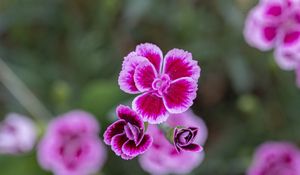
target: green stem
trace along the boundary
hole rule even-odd
[[[3,84],[19,102],[38,122],[44,123],[48,121],[52,115],[51,114],[41,102],[30,90],[17,76],[1,58],[0,59],[0,80]]]

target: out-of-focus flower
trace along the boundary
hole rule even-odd
[[[247,18],[244,31],[244,35],[246,40],[250,45],[259,49],[263,51],[269,50],[275,47],[275,59],[279,66],[280,67],[285,70],[294,70],[300,63],[300,52],[299,54],[300,46],[300,0],[260,0],[259,4],[251,10]]]
[[[204,158],[204,152],[189,152],[183,151],[178,153],[174,145],[169,142],[162,131],[158,129],[157,125],[149,125],[148,128],[147,133],[151,134],[153,138],[153,143],[149,150],[142,155],[141,155],[139,160],[140,164],[143,169],[151,174],[159,175],[166,174],[187,174],[190,172],[202,162]],[[181,114],[171,114],[166,123],[170,127],[182,126],[185,127],[194,127],[198,128],[198,133],[194,141],[194,142],[200,145],[204,144],[207,138],[207,129],[205,124],[202,119],[194,115],[190,110],[186,112]]]
[[[49,125],[45,134],[38,147],[38,159],[39,163],[44,169],[52,171],[55,175],[88,175],[97,172],[103,165],[106,159],[106,151],[102,143],[98,137],[99,131],[99,127],[97,122],[92,115],[83,111],[72,111],[56,118]]]
[[[192,54],[180,49],[173,49],[168,52],[164,59],[161,49],[154,44],[146,43],[137,46],[135,51],[130,53],[123,61],[122,70],[119,77],[119,85],[122,90],[128,93],[134,94],[143,93],[135,98],[132,104],[133,109],[142,116],[143,120],[153,124],[157,124],[165,121],[170,113],[172,114],[185,112],[193,103],[193,101],[196,97],[197,83],[200,76],[200,68],[198,65],[197,61],[193,60]]]
[[[297,147],[296,147],[290,143],[282,142],[267,142],[260,146],[257,150],[254,156],[254,158],[252,164],[249,168],[247,174],[248,175],[300,175],[300,153]]]
[[[31,151],[34,146],[36,139],[36,134],[37,130],[35,125],[33,121],[30,119],[26,117],[19,114],[13,113],[9,113],[6,117],[4,121],[0,123],[0,153],[3,154],[17,154],[26,152]]]
[[[104,141],[107,145],[111,145],[112,150],[116,153],[116,155],[120,156],[124,159],[128,160],[133,158],[140,154],[144,153],[152,144],[152,137],[148,134],[144,134],[144,124],[140,116],[133,110],[126,106],[120,105],[116,109],[119,119],[108,127],[104,134]]]
[[[186,128],[175,128],[174,133],[174,137],[173,139],[174,145],[177,151],[180,152],[183,150],[186,151],[190,151],[194,152],[201,151],[203,148],[197,144],[194,143],[194,141],[198,133],[198,128],[194,127],[190,127]]]

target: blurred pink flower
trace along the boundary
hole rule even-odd
[[[123,105],[119,105],[117,109],[117,115],[119,119],[107,128],[104,134],[104,141],[107,145],[111,145],[112,150],[118,155],[127,160],[135,157],[143,153],[151,146],[152,142],[152,137],[148,134],[144,134],[144,124],[142,120],[138,114],[134,111],[128,107]]]
[[[0,123],[0,153],[3,154],[17,154],[26,152],[31,151],[34,146],[36,139],[36,134],[37,130],[35,125],[33,121],[30,119],[26,117],[19,114],[14,113],[10,113],[5,117],[4,121]]]
[[[259,49],[263,51],[269,50],[275,47],[275,58],[278,64],[282,69],[287,70],[292,70],[296,68],[300,61],[300,56],[299,52],[300,48],[300,0],[260,0],[259,4],[251,10],[247,18],[244,31],[244,35],[246,40],[250,45]]]
[[[260,146],[255,153],[252,163],[248,170],[247,175],[300,175],[300,153],[298,148],[290,143],[284,142],[267,142]]]
[[[38,160],[40,164],[44,169],[52,171],[55,175],[88,175],[97,172],[103,165],[106,159],[106,151],[98,136],[100,129],[97,122],[92,115],[83,111],[72,111],[70,112],[58,117],[51,122],[48,127],[45,135],[38,146]]]
[[[165,121],[170,113],[181,113],[185,111],[193,104],[193,100],[196,98],[197,84],[200,74],[200,68],[198,65],[197,61],[193,60],[192,54],[180,49],[173,49],[168,52],[164,59],[161,49],[154,44],[146,43],[137,46],[135,51],[131,53],[124,59],[121,72],[120,71],[119,82],[120,88],[127,93],[134,94],[143,93],[136,97],[132,103],[132,106],[135,111],[142,116],[143,120],[153,124],[157,124]]]
[[[187,152],[183,151],[180,153],[177,152],[175,146],[167,140],[162,131],[158,129],[157,125],[149,125],[148,128],[147,133],[151,134],[153,138],[153,143],[151,147],[144,154],[140,156],[139,163],[143,169],[151,174],[157,175],[170,174],[186,174],[190,172],[199,165],[200,165],[204,158],[204,152]],[[195,143],[202,145],[204,144],[207,138],[207,128],[205,124],[202,119],[196,116],[189,110],[187,112],[180,114],[171,114],[166,123],[168,125],[171,127],[181,126],[188,127],[195,127],[199,128],[198,133],[195,139]]]

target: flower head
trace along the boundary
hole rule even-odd
[[[244,35],[246,40],[250,45],[259,49],[263,51],[269,50],[275,47],[275,57],[278,64],[282,69],[289,70],[295,69],[299,63],[300,59],[300,55],[298,51],[300,48],[300,1],[296,0],[260,0],[259,4],[251,10],[246,20]]]
[[[204,152],[193,152],[181,151],[179,154],[174,146],[174,145],[169,142],[162,131],[155,125],[148,125],[147,133],[151,134],[153,138],[153,143],[151,147],[144,154],[140,156],[139,163],[143,169],[151,174],[156,174],[154,175],[163,174],[187,174],[190,172],[202,162],[204,158]],[[181,126],[198,128],[198,133],[193,142],[202,145],[204,144],[207,138],[207,129],[204,122],[198,117],[194,115],[190,110],[186,112],[181,114],[171,114],[166,123],[168,126],[173,127],[180,125]]]
[[[202,150],[202,147],[197,144],[194,143],[194,141],[198,133],[198,128],[194,127],[190,127],[186,128],[179,128],[181,129],[175,128],[174,132],[174,136],[173,140],[174,144],[175,147],[178,152],[181,152],[181,150],[197,152]]]
[[[33,121],[30,119],[26,117],[19,114],[13,113],[9,113],[6,117],[4,121],[0,123],[0,153],[7,154],[17,154],[27,152],[31,150],[32,150],[36,140],[36,134],[37,130],[35,125]]]
[[[141,95],[137,96],[132,103],[133,109],[146,121],[152,124],[157,124],[166,120],[169,114],[181,113],[185,111],[193,104],[193,100],[196,98],[197,84],[200,74],[200,68],[197,63],[197,61],[194,61],[191,53],[185,51],[180,49],[173,49],[168,52],[164,58],[161,50],[156,45],[148,43],[137,45],[135,52],[130,53],[123,61],[122,70],[119,77],[119,84],[121,89],[127,93],[136,94],[141,93]]]
[[[152,144],[152,138],[149,134],[144,134],[144,124],[142,120],[138,114],[127,106],[120,105],[117,109],[117,115],[119,119],[107,128],[104,134],[104,141],[107,145],[111,145],[112,150],[116,153],[116,155],[120,156],[124,159],[128,160],[133,158],[140,154],[144,153]]]
[[[45,135],[38,146],[38,159],[39,163],[44,169],[52,171],[55,175],[86,175],[97,172],[102,166],[106,158],[106,151],[98,136],[100,129],[97,122],[92,115],[83,111],[72,111],[70,112],[58,117],[51,122],[48,127]]]
[[[300,153],[298,149],[293,145],[289,143],[283,142],[267,142],[262,145],[258,148],[256,152],[252,163],[248,170],[248,171],[247,175],[300,175]]]

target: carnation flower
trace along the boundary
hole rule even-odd
[[[119,84],[121,89],[126,92],[132,94],[141,94],[134,99],[132,103],[133,110],[134,110],[146,121],[152,124],[157,124],[166,120],[169,114],[181,113],[185,111],[193,104],[193,100],[196,98],[197,84],[200,74],[200,68],[197,63],[192,57],[192,54],[180,49],[173,49],[168,52],[164,58],[161,50],[156,45],[148,43],[137,45],[135,52],[130,53],[123,61],[122,70],[119,77]]]
[[[260,0],[259,4],[251,10],[247,18],[244,31],[244,35],[246,40],[248,44],[259,49],[263,51],[269,50],[275,47],[275,59],[280,68],[284,70],[295,70],[300,63],[300,0]]]
[[[97,122],[92,115],[83,111],[72,111],[54,119],[49,125],[45,134],[38,147],[38,162],[44,169],[52,171],[55,175],[88,175],[97,172],[103,165],[106,159],[106,151],[98,136],[100,129]]]
[[[300,175],[300,153],[297,147],[290,143],[284,142],[267,142],[260,146],[256,151],[251,165],[248,170],[247,175]]]
[[[202,147],[197,144],[194,143],[194,141],[198,133],[198,128],[194,127],[182,128],[178,128],[176,127],[174,131],[174,134],[173,139],[174,145],[177,151],[180,152],[183,150],[186,151],[191,151],[195,152],[203,150],[202,149]]]
[[[128,160],[133,158],[140,154],[144,153],[152,144],[152,137],[148,134],[144,134],[144,124],[140,116],[134,111],[128,107],[123,105],[119,105],[116,110],[119,120],[110,125],[106,130],[104,134],[104,141],[107,145],[111,145],[112,150],[116,153],[116,155],[120,156],[124,159]]]
[[[181,151],[179,154],[173,144],[172,145],[165,136],[163,132],[155,125],[149,125],[147,131],[153,138],[153,143],[151,147],[144,154],[140,156],[139,163],[143,169],[151,174],[157,175],[170,174],[187,174],[191,172],[194,168],[200,165],[204,158],[204,152],[193,152]],[[190,110],[186,112],[181,114],[171,114],[166,123],[170,127],[182,126],[185,127],[194,127],[198,128],[198,133],[195,138],[194,142],[200,145],[204,144],[207,138],[207,129],[205,123],[199,117],[194,115]]]
[[[16,113],[10,113],[5,117],[4,121],[0,123],[0,153],[5,154],[17,154],[26,152],[31,151],[34,146],[36,139],[36,134],[37,130],[35,125],[33,121],[27,117],[21,115]]]

